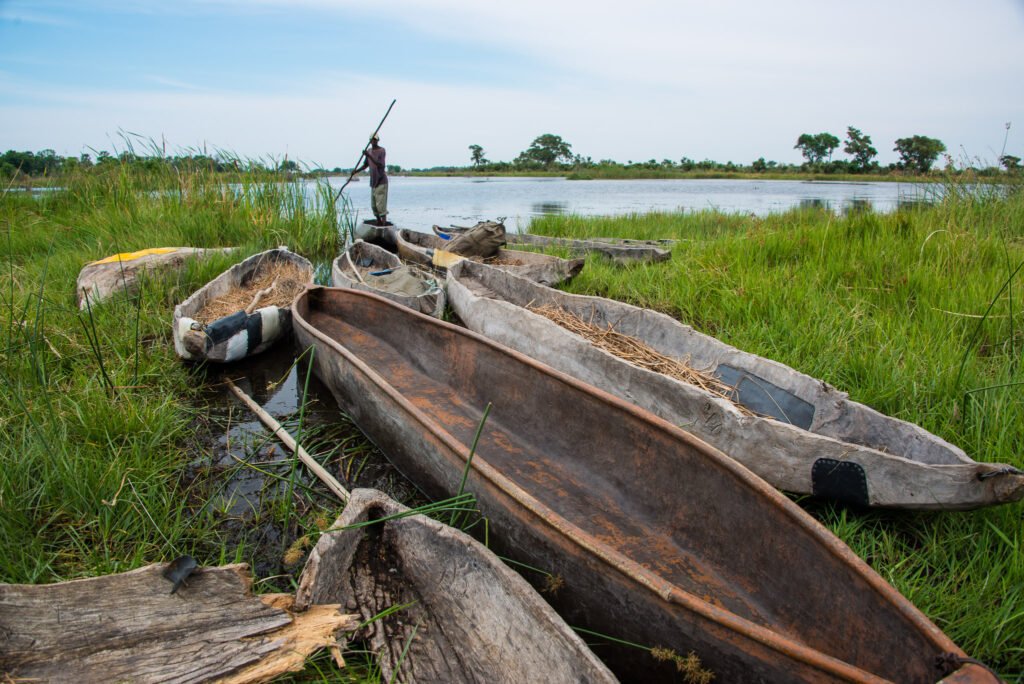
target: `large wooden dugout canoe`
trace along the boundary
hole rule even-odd
[[[234,287],[244,287],[281,263],[294,265],[303,273],[305,284],[313,283],[314,271],[312,264],[305,258],[281,247],[256,254],[233,266],[205,285],[175,307],[173,314],[172,334],[175,351],[182,359],[196,361],[228,362],[235,361],[260,353],[288,335],[291,329],[291,313],[289,307],[267,306],[248,313],[242,310],[204,325],[195,319],[208,303],[221,297]]]
[[[669,260],[671,256],[671,248],[676,241],[667,239],[651,240],[639,240],[616,238],[595,237],[582,239],[561,238],[514,232],[505,234],[508,245],[520,245],[539,248],[558,247],[567,249],[575,256],[583,256],[597,254],[620,264],[640,262],[656,262]],[[446,235],[457,235],[470,229],[465,227],[452,226],[448,229],[432,226],[434,233],[442,237]]]
[[[413,267],[404,265],[398,256],[372,243],[356,240],[345,252],[335,259],[332,265],[332,284],[336,287],[348,287],[376,293],[422,313],[438,318],[445,307],[444,280]],[[404,277],[396,281],[396,274],[400,270]]]
[[[449,270],[449,302],[466,327],[649,411],[699,437],[744,464],[772,485],[791,492],[824,496],[862,505],[924,509],[967,509],[1019,500],[1024,494],[1024,473],[1004,464],[976,463],[960,449],[916,425],[886,415],[851,400],[846,393],[780,363],[736,349],[660,313],[605,298],[569,294],[468,262]],[[663,354],[718,375],[737,388],[734,400],[761,415],[741,412],[734,403],[700,387],[632,364],[596,346],[528,308],[553,305],[587,322],[633,337]]]
[[[493,403],[473,458],[467,485],[488,521],[491,545],[498,553],[565,579],[553,603],[569,624],[633,643],[671,648],[681,655],[694,651],[722,682],[837,681],[933,682],[943,678],[935,657],[948,653],[964,657],[951,640],[823,526],[739,463],[666,421],[475,333],[413,312],[375,295],[352,290],[313,287],[293,302],[294,327],[301,347],[315,347],[314,369],[356,423],[429,497],[441,498],[457,492],[485,406]],[[597,651],[620,678],[641,682],[673,677],[674,668],[633,647],[611,644]],[[961,681],[988,681],[990,675],[976,665],[964,665],[954,674]]]
[[[502,248],[498,250],[494,264],[496,268],[509,271],[538,283],[553,285],[569,281],[581,271],[585,263],[585,257],[568,260],[540,253],[506,249]],[[404,261],[442,269],[467,258],[446,251],[446,240],[438,236],[404,229],[394,232],[398,253]]]
[[[527,582],[471,536],[423,515],[407,515],[408,509],[376,490],[354,490],[341,516],[316,544],[301,575],[295,606],[319,605],[326,599],[360,613],[365,627],[360,637],[377,655],[382,681],[421,682],[480,682],[517,684],[521,682],[616,682],[610,671]],[[400,606],[405,607],[382,618],[376,616]]]

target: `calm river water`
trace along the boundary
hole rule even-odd
[[[390,219],[401,226],[428,232],[431,225],[471,225],[479,220],[507,217],[506,227],[524,229],[532,217],[551,214],[612,215],[658,211],[696,211],[714,209],[728,213],[750,213],[761,215],[803,206],[820,206],[840,212],[856,207],[870,207],[877,211],[886,212],[923,201],[922,185],[890,182],[836,182],[721,179],[617,180],[569,181],[563,178],[531,178],[403,177],[390,177],[389,200]],[[347,187],[345,193],[352,201],[360,220],[372,217],[369,202],[369,185],[365,177]],[[332,177],[332,185],[337,189],[346,179]]]

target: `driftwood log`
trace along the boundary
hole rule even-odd
[[[293,612],[291,595],[250,595],[251,579],[245,565],[199,568],[172,595],[170,582],[161,575],[168,564],[160,563],[124,573],[47,585],[0,585],[0,681],[74,682],[264,682],[288,671],[300,669],[306,658],[317,649],[332,646],[336,630],[353,630],[356,616],[339,614],[337,606],[312,606],[300,613]]]
[[[383,681],[420,682],[615,682],[614,676],[524,579],[501,562],[491,551],[462,532],[420,514],[348,529],[344,527],[409,512],[406,508],[377,490],[357,489],[353,493],[341,517],[314,547],[304,569],[296,596],[297,607],[328,601],[362,614],[365,626],[354,636],[364,638],[369,648],[377,653]]]

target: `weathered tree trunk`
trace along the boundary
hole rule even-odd
[[[303,613],[291,614],[291,595],[251,596],[251,581],[245,565],[198,569],[171,595],[172,584],[161,575],[167,564],[156,564],[125,573],[47,585],[0,585],[0,680],[103,682],[196,682],[224,678],[231,682],[261,682],[300,667],[309,653],[332,644],[335,630],[355,628],[355,616],[338,614],[337,606],[312,606]]]

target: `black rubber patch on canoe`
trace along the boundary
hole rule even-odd
[[[234,314],[221,318],[211,323],[205,327],[205,331],[215,345],[227,340],[246,326],[246,320],[247,316],[244,311],[239,311]]]
[[[246,327],[248,331],[247,349],[252,350],[258,347],[262,342],[263,333],[262,329],[263,325],[263,316],[257,312],[248,316],[246,320]]]
[[[863,468],[857,463],[826,458],[820,458],[815,461],[812,467],[812,479],[813,495],[828,498],[855,505],[868,506],[869,500],[865,474]]]
[[[810,429],[814,415],[814,406],[770,382],[751,373],[722,364],[717,367],[716,372],[723,381],[738,390],[733,397],[738,403],[759,414],[768,416],[804,429]]]

